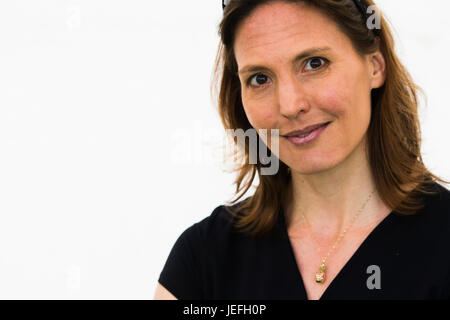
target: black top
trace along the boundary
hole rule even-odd
[[[159,282],[180,300],[191,299],[259,299],[278,300],[307,299],[302,277],[299,271],[288,235],[283,213],[281,209],[279,222],[270,235],[260,239],[255,239],[236,231],[232,225],[232,216],[220,205],[214,209],[211,215],[187,228],[178,238],[170,253],[159,278]],[[440,193],[432,195],[425,195],[425,208],[413,215],[401,215],[393,211],[377,225],[325,290],[320,299],[450,299],[450,191],[435,182],[432,186]]]

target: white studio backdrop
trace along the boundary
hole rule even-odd
[[[120,0],[16,0],[0,2],[0,299],[152,299],[159,274],[176,239],[187,227],[209,215],[215,207],[233,198],[235,176],[222,163],[217,147],[223,142],[223,130],[209,91],[218,41],[217,28],[221,14],[220,0],[172,1]],[[448,1],[377,0],[377,4],[394,25],[398,53],[418,84],[426,91],[429,106],[421,108],[424,159],[431,171],[450,180],[450,152],[448,147],[450,109],[447,102],[449,65],[447,58],[450,49]]]

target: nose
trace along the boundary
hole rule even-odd
[[[309,111],[310,107],[307,97],[305,93],[305,89],[295,75],[290,75],[282,79],[279,80],[278,92],[278,96],[279,108],[281,115],[287,118],[292,119],[296,119],[300,113],[305,113]]]

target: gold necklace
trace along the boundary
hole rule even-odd
[[[365,207],[367,203],[370,199],[375,191],[375,190],[371,192],[371,193],[363,205],[353,217],[348,227],[344,229],[344,231],[340,234],[338,238],[335,242],[332,247],[328,252],[326,256],[323,258],[318,270],[315,275],[315,282],[318,283],[324,283],[325,279],[326,266],[325,264],[326,260],[331,253],[335,248],[347,231],[352,225],[356,219]],[[311,227],[306,217],[301,210],[300,212],[308,226],[311,230],[312,231]],[[311,236],[317,247],[321,247],[320,246],[313,236],[311,231]]]

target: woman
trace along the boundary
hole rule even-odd
[[[422,162],[416,86],[394,52],[394,42],[385,19],[377,11],[373,17],[367,16],[367,6],[374,5],[373,1],[340,0],[231,0],[225,8],[220,27],[221,44],[218,55],[216,73],[220,75],[219,112],[226,129],[278,129],[278,151],[271,149],[272,133],[261,138],[281,162],[276,175],[261,175],[262,163],[249,164],[249,148],[244,149],[245,162],[236,181],[240,199],[258,173],[259,183],[253,195],[233,205],[219,206],[209,216],[187,229],[176,242],[160,275],[154,299],[448,299],[450,295],[450,192],[436,181],[447,182],[429,172]],[[380,29],[368,28],[368,18],[380,20]]]

